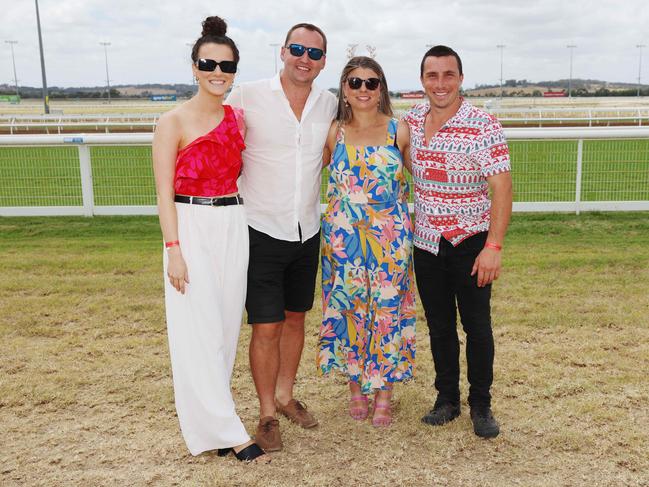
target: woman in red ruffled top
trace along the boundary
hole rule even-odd
[[[250,438],[236,412],[230,389],[230,379],[233,368],[245,299],[249,244],[245,210],[237,189],[237,180],[242,164],[241,152],[245,147],[243,139],[244,126],[241,112],[223,104],[223,97],[233,82],[239,59],[238,48],[226,34],[227,26],[220,17],[208,17],[203,23],[203,32],[192,48],[192,69],[198,84],[198,95],[160,117],[153,143],[153,159],[160,223],[166,250],[164,254],[166,314],[176,407],[183,437],[191,453],[196,455],[204,451],[217,449],[220,456],[232,452],[241,460],[266,463],[270,459]]]

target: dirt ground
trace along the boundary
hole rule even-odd
[[[505,270],[494,291],[494,322],[496,355],[493,409],[503,428],[500,437],[486,442],[473,434],[465,402],[460,419],[440,428],[423,425],[419,419],[434,403],[433,374],[426,325],[419,307],[416,380],[395,389],[395,423],[388,429],[374,429],[369,422],[355,422],[348,417],[345,381],[342,377],[320,378],[315,371],[315,353],[321,303],[318,296],[307,323],[307,340],[295,392],[319,418],[321,425],[307,431],[280,420],[285,447],[268,466],[251,466],[210,453],[192,457],[184,445],[175,414],[164,317],[159,232],[155,218],[75,219],[0,219],[0,252],[4,279],[0,282],[0,414],[4,431],[0,457],[0,486],[85,486],[112,485],[157,486],[465,486],[649,486],[649,381],[649,307],[648,224],[642,218],[616,219],[581,216],[548,221],[529,218],[514,224],[507,241]],[[257,422],[257,404],[247,362],[248,326],[243,326],[233,385],[238,410],[250,433]],[[466,379],[462,377],[462,395],[466,398]]]

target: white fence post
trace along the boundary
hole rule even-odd
[[[80,172],[82,190],[83,212],[84,216],[93,216],[94,212],[94,197],[90,151],[89,145],[81,144],[78,147],[79,156]]]
[[[579,139],[578,142],[577,158],[576,179],[575,202],[575,210],[577,215],[581,214],[580,213],[581,193],[582,186],[583,152],[583,139]]]

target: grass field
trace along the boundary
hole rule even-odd
[[[77,148],[73,147],[0,147],[0,206],[80,206],[82,200]],[[584,142],[582,189],[582,201],[626,201],[649,200],[649,140],[588,140]],[[577,141],[531,141],[515,140],[510,142],[516,202],[575,201]],[[118,146],[91,147],[95,205],[155,205],[155,198],[150,147]],[[323,174],[323,187],[326,187],[327,174]]]
[[[184,445],[175,415],[164,317],[160,233],[155,217],[38,218],[0,218],[0,252],[3,258],[0,285],[0,411],[4,432],[0,460],[0,485],[13,486],[177,485],[188,486],[474,486],[649,486],[649,381],[649,213],[591,214],[585,215],[515,215],[506,243],[503,274],[494,289],[493,308],[496,350],[493,408],[502,425],[502,434],[493,441],[480,440],[471,432],[466,403],[458,421],[433,429],[418,420],[434,401],[432,365],[423,313],[418,307],[416,380],[395,390],[395,424],[387,430],[376,430],[368,423],[355,423],[347,416],[345,384],[342,378],[319,379],[315,370],[315,352],[321,305],[319,295],[307,323],[307,340],[296,387],[297,395],[320,417],[320,427],[307,431],[281,421],[285,447],[267,467],[251,467],[209,453],[191,458]],[[256,401],[247,363],[248,327],[244,325],[233,380],[234,395],[244,423],[252,432],[257,419]],[[462,379],[462,395],[466,399],[466,382]]]

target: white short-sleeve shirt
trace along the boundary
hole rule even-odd
[[[227,98],[226,103],[243,109],[246,127],[242,174],[239,180],[239,189],[244,199],[249,226],[274,238],[287,241],[305,241],[317,233],[320,226],[320,195],[322,155],[329,127],[336,113],[337,103],[334,95],[313,85],[302,114],[301,121],[297,119],[284,93],[278,73],[274,78],[237,85]]]

